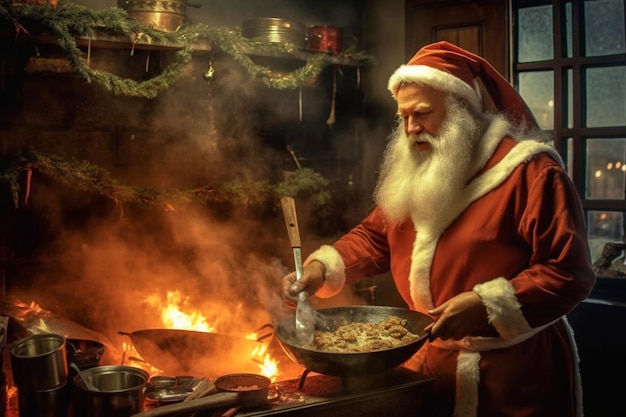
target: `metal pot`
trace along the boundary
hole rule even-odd
[[[425,342],[428,336],[424,331],[425,327],[432,322],[432,318],[424,314],[403,308],[379,306],[350,306],[322,309],[317,310],[316,330],[333,331],[340,325],[357,322],[378,322],[383,321],[390,316],[396,316],[407,320],[406,326],[408,330],[421,336],[417,340],[394,348],[374,351],[353,353],[342,353],[318,351],[303,347],[297,341],[295,329],[295,320],[291,318],[282,321],[276,328],[276,336],[282,348],[291,359],[308,370],[324,374],[338,376],[362,376],[386,371],[400,365],[409,359]]]
[[[18,388],[18,408],[20,417],[59,417],[66,416],[70,405],[70,387],[66,380],[64,383],[56,387],[50,389],[37,391],[22,388]]]
[[[280,18],[251,18],[242,22],[242,35],[251,39],[266,41],[272,43],[290,43],[299,48],[304,48],[306,41],[306,30],[304,24]]]
[[[98,391],[89,390],[83,384],[79,376],[75,376],[73,380],[75,386],[74,411],[74,416],[107,417],[113,416],[120,417],[128,417],[144,410],[144,392],[149,376],[147,372],[138,368],[127,366],[108,365],[91,368],[81,372],[83,376],[96,387]]]
[[[145,361],[158,368],[166,374],[173,375],[192,375],[214,377],[236,371],[258,370],[258,366],[252,363],[252,354],[264,346],[262,340],[273,335],[273,328],[269,323],[256,331],[270,326],[272,331],[254,340],[236,336],[214,333],[187,330],[171,329],[151,329],[141,330],[130,333],[118,332],[123,335],[129,336],[135,348]]]
[[[137,20],[139,24],[146,26],[151,26],[158,31],[170,32],[174,31],[186,22],[186,14],[187,0],[161,0],[157,1],[149,0],[118,0],[118,6],[126,10],[129,16]]]
[[[61,334],[38,334],[25,337],[11,344],[10,353],[13,379],[15,384],[19,389],[35,391],[41,391],[50,390],[60,386],[65,383],[69,375],[68,371],[66,347],[66,339]]]
[[[326,25],[310,26],[307,31],[307,43],[308,49],[318,51],[326,52],[334,54],[339,54],[342,50],[343,30],[338,27]]]

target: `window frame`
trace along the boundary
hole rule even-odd
[[[626,138],[626,126],[608,127],[585,127],[584,122],[586,93],[584,87],[584,76],[586,68],[621,66],[626,65],[626,53],[590,57],[584,56],[584,9],[585,1],[541,0],[512,0],[512,18],[515,26],[512,32],[511,63],[511,74],[514,85],[518,86],[519,73],[533,71],[552,71],[554,75],[554,125],[552,130],[547,130],[553,137],[556,148],[566,162],[571,164],[571,178],[580,196],[586,218],[590,211],[621,211],[626,213],[626,199],[591,199],[586,197],[587,141],[594,138],[611,138],[622,139]],[[518,52],[518,9],[522,8],[552,5],[553,23],[554,57],[550,60],[526,63],[517,62]],[[571,3],[571,24],[572,46],[571,57],[566,56],[567,29],[566,10],[566,3]],[[567,128],[568,77],[567,72],[571,70],[572,81],[572,126]],[[571,138],[571,160],[568,160],[568,142]],[[623,238],[626,239],[626,230]]]

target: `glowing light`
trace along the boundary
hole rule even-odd
[[[159,297],[154,295],[146,299],[147,303],[161,309],[161,318],[163,323],[166,328],[209,332],[213,332],[217,323],[209,324],[205,316],[199,311],[189,307],[189,297],[185,297],[178,291],[167,291],[166,303],[162,303]]]
[[[279,374],[278,369],[278,360],[272,359],[270,355],[266,354],[263,361],[263,364],[260,365],[260,370],[261,374],[269,378],[273,382],[275,382],[276,378]]]
[[[600,178],[602,176],[602,172],[601,170],[597,170],[594,175],[595,175],[596,178]]]

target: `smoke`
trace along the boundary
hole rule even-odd
[[[22,298],[29,297],[50,310],[63,312],[81,324],[98,331],[113,340],[118,331],[133,331],[145,328],[164,328],[161,312],[168,293],[175,292],[182,295],[181,310],[200,312],[217,332],[244,335],[267,323],[271,323],[290,312],[284,311],[280,290],[280,279],[287,271],[278,258],[259,251],[257,245],[274,244],[281,241],[242,218],[236,225],[213,220],[204,213],[191,210],[176,212],[152,213],[150,219],[125,218],[116,222],[91,224],[87,231],[64,231],[54,252],[49,254],[60,260],[56,268],[36,277],[30,286],[20,285],[18,290]],[[154,299],[162,301],[162,305],[155,304]],[[248,232],[256,227],[256,233]]]
[[[8,289],[26,303],[32,301],[103,334],[117,347],[127,340],[117,332],[164,327],[157,301],[166,300],[169,292],[179,293],[187,309],[200,312],[219,334],[247,334],[267,323],[275,323],[294,313],[285,309],[281,296],[281,277],[293,268],[290,248],[281,212],[251,213],[235,206],[225,211],[205,207],[117,206],[106,198],[52,184],[34,174],[28,221],[38,218],[29,233],[39,234],[35,256],[45,260],[10,272],[18,278]],[[78,98],[64,103],[64,121],[27,139],[42,150],[70,158],[84,159],[105,167],[123,183],[158,189],[209,187],[228,181],[281,181],[284,171],[296,168],[285,146],[303,138],[313,123],[325,130],[330,90],[304,90],[305,124],[298,121],[298,91],[270,91],[229,58],[216,55],[197,56],[189,63],[181,79],[154,100],[114,96],[77,79],[62,85]],[[334,24],[345,29],[344,34],[359,33],[360,17],[346,6],[324,7],[311,12],[312,3],[277,7],[277,2],[264,2],[266,9],[258,10],[245,1],[203,2],[201,8],[188,11],[190,20],[223,25],[239,25],[244,18],[271,16],[289,18],[309,24]],[[360,134],[368,140],[357,163],[368,169],[359,170],[342,163],[340,172],[325,166],[328,176],[350,174],[368,197],[387,129],[375,120],[359,123],[359,130],[339,134],[340,126],[335,126],[333,147],[348,161],[360,144],[355,138]],[[126,53],[93,49],[91,64],[107,63],[115,74],[114,63],[120,63],[127,72],[134,68],[156,70],[160,59],[167,63],[166,53],[137,50],[132,58]],[[304,227],[309,224],[307,216],[299,217],[303,239],[303,255],[332,240]],[[315,155],[324,144],[322,134],[309,136],[316,140],[302,145],[309,155]],[[50,110],[39,108],[34,99],[32,109],[25,110],[24,120],[38,120]],[[349,293],[326,304],[316,299],[316,306],[357,303],[361,300]],[[384,80],[369,78],[377,85],[368,94],[383,86],[382,102],[389,102]],[[215,79],[203,78],[209,68],[215,69]],[[359,214],[349,213],[355,202],[349,199],[346,212],[359,219]],[[345,121],[346,113],[339,114],[338,125]],[[36,89],[42,96],[49,87]],[[271,13],[272,4],[281,14]],[[351,195],[339,188],[345,199]],[[381,62],[402,62],[395,58]],[[305,166],[316,161],[302,160]],[[390,50],[389,43],[379,49]]]

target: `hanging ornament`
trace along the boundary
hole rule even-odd
[[[211,81],[214,75],[215,71],[214,66],[213,68],[212,62],[213,61],[209,60],[209,66],[207,70],[204,75],[205,80],[210,81]]]
[[[208,106],[207,110],[209,139],[208,145],[213,151],[217,151],[218,146],[217,142],[218,134],[217,128],[215,122],[215,117],[213,103],[213,81],[215,73],[215,69],[212,63],[212,59],[209,59],[207,71],[204,74],[204,78],[207,82],[207,92],[209,100],[207,106]]]

